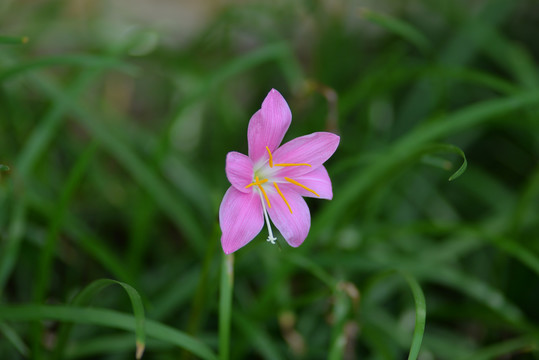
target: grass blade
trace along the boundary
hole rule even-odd
[[[459,155],[462,157],[463,161],[462,165],[450,176],[448,180],[450,181],[454,180],[462,175],[466,171],[467,167],[467,160],[464,152],[459,148],[453,145],[447,144],[436,144],[434,145],[426,146],[424,150],[424,154],[429,154],[441,152],[446,153],[454,153]],[[444,161],[442,167],[448,170],[451,169],[452,165],[451,163]]]
[[[114,280],[106,279],[102,279],[96,281],[91,284],[73,301],[74,305],[78,305],[86,301],[91,297],[93,297],[105,287],[116,284],[124,288],[129,297],[131,302],[136,323],[136,327],[135,331],[136,337],[136,359],[141,359],[145,346],[145,335],[144,324],[145,322],[144,309],[141,298],[137,291],[131,286],[125,283]]]
[[[121,137],[117,136],[101,122],[96,120],[97,116],[93,116],[87,109],[83,109],[77,102],[71,102],[71,109],[75,114],[77,119],[93,136],[107,150],[114,156],[153,197],[163,210],[185,234],[192,247],[200,253],[203,249],[206,238],[203,233],[202,227],[188,205],[177,199],[170,189],[155,173],[151,168],[140,159],[125,141],[121,141]],[[51,81],[41,77],[35,77],[35,82],[46,95],[58,101],[70,97]]]
[[[4,82],[14,77],[22,75],[29,71],[56,66],[76,66],[84,68],[92,68],[113,69],[133,74],[135,74],[137,70],[134,66],[123,62],[117,58],[112,56],[107,56],[79,54],[72,54],[70,55],[65,55],[34,59],[11,66],[7,69],[0,72],[0,82]]]
[[[16,348],[18,352],[26,358],[30,357],[29,356],[29,350],[24,342],[19,336],[15,330],[4,322],[0,322],[0,332],[3,336],[6,339]]]
[[[19,321],[53,320],[69,322],[80,324],[96,325],[125,330],[132,331],[136,330],[136,320],[133,316],[111,310],[90,308],[83,308],[71,306],[27,305],[2,305],[0,308],[0,320]],[[169,343],[190,351],[201,358],[207,360],[217,360],[216,356],[208,346],[196,339],[184,333],[166,325],[150,320],[146,320],[146,332],[147,336]]]
[[[415,306],[415,324],[411,346],[408,358],[408,360],[415,360],[418,358],[423,338],[425,328],[426,318],[426,304],[424,295],[422,290],[419,284],[415,278],[410,275],[406,273],[401,273],[407,282],[412,292],[414,298]]]
[[[431,47],[429,40],[419,31],[411,25],[401,20],[388,15],[376,12],[369,9],[361,9],[361,16],[369,21],[382,27],[406,40],[415,46],[421,51],[425,53],[429,51]]]
[[[144,309],[140,295],[133,287],[125,283],[119,281],[108,279],[101,279],[93,282],[85,288],[73,299],[72,304],[74,306],[81,306],[89,303],[99,292],[112,285],[120,285],[126,292],[130,299],[135,319],[136,353],[136,358],[141,359],[145,346],[145,320]],[[57,359],[63,359],[63,351],[68,339],[71,326],[67,325],[62,328],[59,332],[58,342],[55,354]]]
[[[530,92],[510,97],[492,100],[477,104],[456,112],[442,119],[418,127],[391,147],[384,156],[380,157],[367,168],[362,168],[349,175],[332,201],[320,211],[317,219],[312,223],[311,234],[318,234],[323,231],[329,231],[344,214],[360,197],[364,196],[384,178],[397,171],[421,153],[421,149],[425,144],[453,134],[493,120],[501,116],[530,105],[539,103],[539,92]],[[314,242],[307,242],[301,249],[305,250]]]

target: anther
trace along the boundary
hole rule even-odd
[[[318,197],[320,197],[315,191],[300,183],[290,178],[286,177],[284,177],[285,180],[295,185],[299,186],[308,191],[312,193]]]
[[[267,152],[268,150],[269,158],[269,166],[272,167],[273,167],[273,160],[272,156],[271,151],[270,151],[268,146],[266,146]]]
[[[282,198],[283,200],[286,204],[287,205],[290,212],[291,213],[293,213],[290,205],[286,199],[284,195],[281,191],[276,182],[273,182],[274,186],[279,194]]]
[[[269,165],[270,167],[277,166],[285,167],[298,166],[307,166],[311,167],[311,165],[307,163],[282,163],[274,164],[273,161],[273,157],[271,151],[270,151],[268,146],[266,146],[266,149],[269,155]]]

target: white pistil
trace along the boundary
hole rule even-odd
[[[267,212],[265,205],[263,196],[261,191],[260,190],[258,191],[261,199],[261,203],[262,203],[264,215],[267,226],[268,231],[269,235],[267,239],[267,241],[274,245],[277,238],[273,235]]]

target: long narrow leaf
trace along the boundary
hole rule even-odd
[[[110,310],[90,308],[84,308],[69,306],[25,305],[4,305],[0,307],[0,320],[19,321],[52,320],[63,321],[81,324],[87,324],[96,325],[131,331],[135,331],[136,327],[136,318],[133,316]],[[198,340],[182,332],[163,324],[149,320],[146,320],[146,334],[150,337],[172,344],[189,351],[203,359],[210,360],[217,360],[216,356],[210,348]]]
[[[73,299],[72,304],[74,306],[82,306],[88,304],[99,292],[112,285],[119,285],[125,290],[131,301],[133,312],[136,322],[135,328],[136,342],[136,358],[141,359],[145,346],[145,318],[144,309],[140,295],[133,287],[125,283],[119,281],[108,279],[100,279],[91,283],[85,288]],[[71,326],[67,326],[60,330],[59,338],[56,353],[58,359],[63,358],[63,350],[68,338]]]
[[[415,278],[408,274],[402,273],[409,286],[412,292],[414,298],[415,306],[415,323],[414,330],[411,347],[409,353],[408,360],[415,360],[418,358],[423,338],[425,328],[426,318],[426,306],[425,297],[421,288],[421,287]]]

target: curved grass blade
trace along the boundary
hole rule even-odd
[[[415,306],[415,324],[411,346],[408,358],[408,360],[415,360],[418,358],[423,338],[426,320],[426,304],[424,295],[422,290],[419,284],[415,278],[410,275],[406,273],[401,273],[407,282],[412,292],[414,298]]]
[[[96,325],[131,331],[136,330],[136,320],[133,316],[111,310],[91,308],[85,308],[70,306],[26,305],[4,305],[0,307],[0,320],[21,321],[53,320],[84,324]],[[200,341],[180,331],[166,325],[153,321],[147,319],[145,323],[146,333],[147,336],[172,344],[189,351],[201,358],[207,360],[217,360],[217,357],[209,347]]]
[[[360,14],[364,18],[375,24],[380,26],[400,37],[406,40],[415,46],[421,51],[425,53],[429,51],[431,47],[429,40],[419,31],[411,25],[403,21],[385,14],[380,13],[367,9],[362,9]]]
[[[462,175],[465,171],[467,167],[467,160],[464,152],[459,148],[453,145],[447,144],[436,144],[428,146],[424,149],[424,154],[429,154],[441,152],[446,153],[454,153],[459,155],[462,157],[463,161],[462,165],[450,176],[448,180],[450,181],[454,180]],[[451,163],[445,161],[442,163],[442,167],[448,170],[452,167]]]
[[[74,306],[79,306],[87,304],[100,292],[107,287],[114,285],[119,285],[125,290],[129,297],[131,302],[135,321],[136,351],[136,358],[141,359],[145,346],[145,320],[144,309],[140,295],[132,286],[122,282],[110,279],[100,279],[91,283],[85,288],[73,299],[72,304]],[[68,339],[69,333],[71,329],[71,325],[66,325],[62,330],[61,328],[56,351],[56,359],[62,359],[65,345]]]
[[[351,206],[364,196],[384,178],[399,170],[405,164],[415,157],[427,143],[482,124],[516,110],[539,103],[539,92],[529,92],[509,97],[487,101],[471,106],[447,116],[442,120],[426,124],[418,127],[391,147],[384,155],[379,157],[368,167],[359,169],[354,173],[350,174],[340,188],[339,194],[319,212],[316,221],[312,221],[311,234],[315,236],[323,231],[328,232]],[[315,242],[308,242],[301,247],[302,251],[306,250]]]

